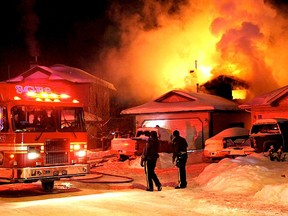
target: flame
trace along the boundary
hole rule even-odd
[[[123,99],[129,96],[133,98],[151,98],[175,88],[184,88],[192,90],[196,90],[196,84],[202,84],[220,75],[231,75],[248,82],[251,87],[250,96],[267,92],[287,83],[288,77],[285,66],[288,55],[286,39],[288,35],[285,28],[287,21],[275,8],[261,0],[246,0],[241,2],[226,0],[205,0],[175,1],[166,1],[146,0],[141,12],[129,13],[121,14],[122,9],[119,5],[112,8],[111,13],[114,20],[118,23],[121,30],[121,47],[107,49],[103,54],[103,60],[96,66],[110,74],[109,78],[124,95]]]
[[[247,90],[235,89],[237,90],[232,90],[232,95],[233,99],[245,99],[247,95]]]

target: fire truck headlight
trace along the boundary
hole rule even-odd
[[[2,152],[0,152],[0,165],[2,165],[4,160],[4,153]]]
[[[30,160],[39,158],[39,154],[35,152],[32,152],[28,153],[28,159],[30,159]]]
[[[79,157],[85,157],[86,155],[86,150],[83,150],[75,152],[75,154]]]
[[[80,145],[74,145],[74,150],[78,150],[82,148],[81,147]]]

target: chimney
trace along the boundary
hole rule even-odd
[[[30,61],[30,69],[35,67],[38,66],[38,56],[34,56],[34,60]]]

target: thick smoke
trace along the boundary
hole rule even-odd
[[[121,41],[116,48],[110,48],[105,50],[102,55],[102,61],[97,67],[109,73],[109,80],[114,83],[123,96],[123,100],[144,100],[151,99],[174,88],[185,88],[195,92],[197,83],[202,84],[220,75],[232,75],[246,81],[250,87],[250,97],[261,94],[287,84],[288,76],[286,70],[287,50],[288,46],[286,42],[288,28],[286,15],[282,7],[278,7],[277,1],[249,0],[242,1],[218,0],[194,0],[186,1],[168,0],[164,1],[150,0],[143,0],[134,5],[126,5],[114,4],[110,11],[111,18],[118,27],[121,37]]]
[[[21,14],[22,12],[22,28],[24,32],[25,36],[25,40],[29,50],[31,57],[39,57],[40,53],[40,50],[38,41],[36,38],[36,33],[38,29],[39,25],[39,20],[37,15],[34,10],[35,2],[35,0],[23,0],[20,9]]]

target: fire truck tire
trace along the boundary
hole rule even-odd
[[[121,154],[120,155],[119,161],[120,159],[120,161],[124,161],[130,158],[129,157],[129,156]]]
[[[44,190],[48,190],[49,191],[53,190],[54,186],[54,180],[42,180],[41,183],[42,183],[42,187]]]

